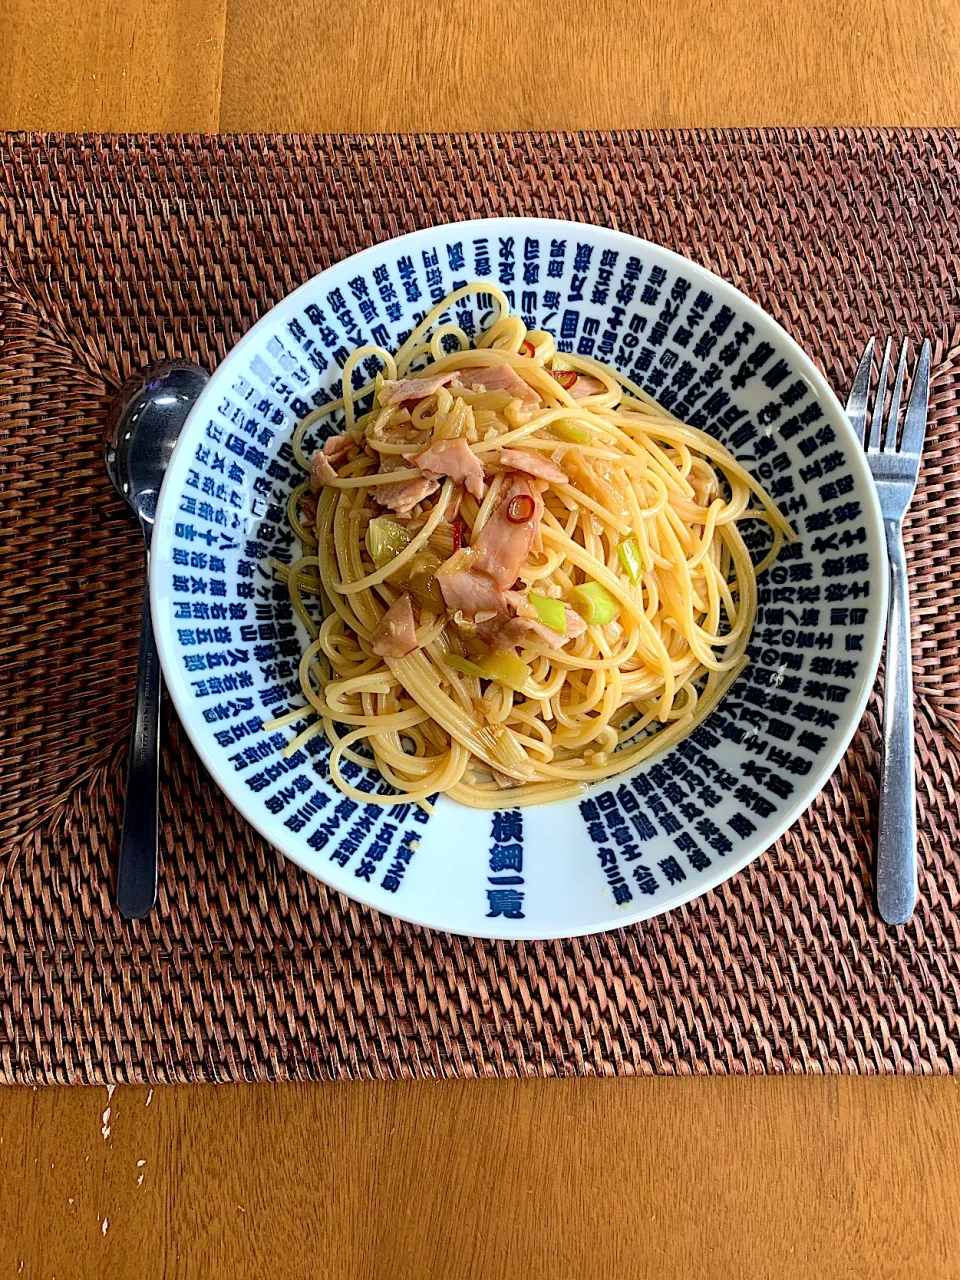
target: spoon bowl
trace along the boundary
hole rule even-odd
[[[107,471],[115,487],[143,521],[152,524],[163,476],[186,416],[211,375],[191,361],[176,359],[152,364],[127,381],[113,402],[105,428],[105,454]]]

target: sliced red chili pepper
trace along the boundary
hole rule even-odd
[[[533,343],[528,340],[524,340],[519,349],[520,354],[532,358],[535,356],[535,348]]]
[[[519,494],[510,500],[506,512],[507,518],[511,523],[518,524],[527,522],[533,515],[535,508],[535,503],[532,497],[526,494]]]
[[[551,370],[551,376],[560,383],[564,389],[569,390],[576,384],[578,375],[574,370]]]
[[[459,518],[453,522],[452,528],[453,548],[454,553],[458,551],[462,546],[463,534],[463,523]]]

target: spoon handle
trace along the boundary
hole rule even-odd
[[[141,625],[136,700],[131,738],[117,885],[117,904],[122,915],[129,919],[142,919],[153,907],[156,899],[158,871],[158,821],[159,721],[161,689],[161,670],[153,632],[148,585],[145,589]]]

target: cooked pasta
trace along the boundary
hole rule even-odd
[[[504,808],[569,798],[680,740],[707,716],[742,668],[756,609],[756,578],[794,531],[764,490],[718,441],[672,417],[630,380],[587,358],[558,353],[551,334],[526,329],[499,288],[478,282],[460,288],[437,304],[394,354],[373,345],[354,350],[343,370],[341,397],[310,414],[294,432],[293,453],[308,476],[290,495],[288,516],[304,553],[290,565],[275,563],[310,639],[298,668],[305,701],[269,726],[311,720],[289,749],[322,732],[330,739],[330,774],[343,792],[367,803],[395,804],[398,796],[360,792],[342,774],[343,759],[374,766],[401,798],[427,806],[436,792],[477,808]],[[474,344],[458,326],[440,320],[460,298],[481,293],[491,296],[499,314]],[[755,568],[740,527],[745,520],[763,520],[772,530],[772,546]],[[342,429],[308,457],[304,442],[324,419],[342,413]],[[370,356],[383,364],[374,381],[353,390],[353,370]]]

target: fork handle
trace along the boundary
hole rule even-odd
[[[900,521],[884,520],[890,573],[890,587],[887,625],[882,758],[877,861],[877,904],[881,916],[888,924],[905,924],[914,910],[917,894],[917,837],[909,592]]]

